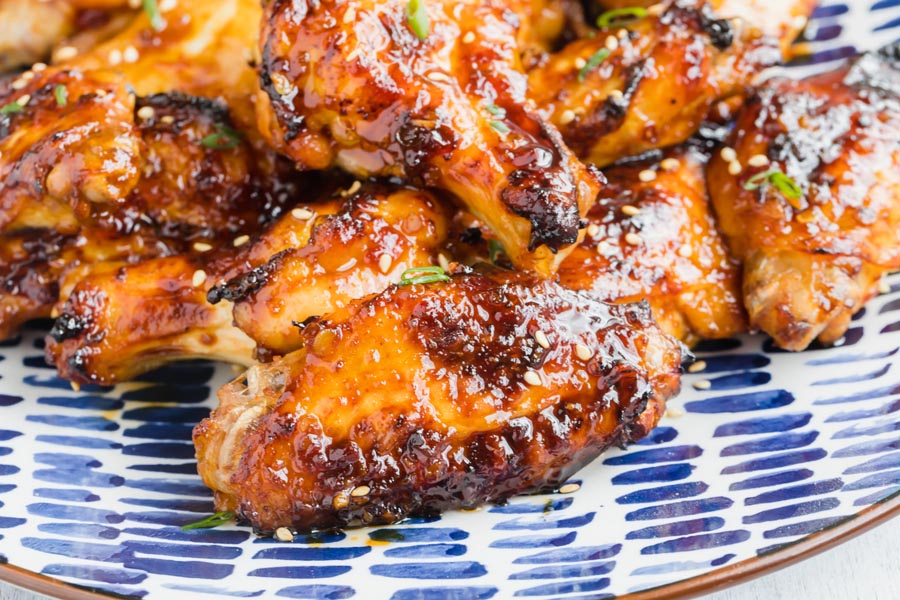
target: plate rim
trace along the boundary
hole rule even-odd
[[[723,566],[707,573],[668,584],[618,596],[615,600],[684,600],[738,585],[798,563],[844,543],[900,515],[900,490],[886,498],[867,507],[851,516],[842,523],[806,536],[795,542],[789,543],[773,553],[746,559],[730,565]],[[0,564],[0,580],[26,590],[42,594],[60,600],[106,600],[123,596],[93,588],[71,583],[8,563]]]

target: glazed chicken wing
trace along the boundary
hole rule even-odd
[[[632,22],[626,29],[613,26],[593,36],[572,43],[529,72],[529,94],[540,108],[542,114],[560,129],[567,144],[580,158],[599,166],[604,166],[626,156],[683,142],[697,130],[716,101],[744,93],[744,89],[761,70],[779,62],[780,54],[776,42],[742,21],[717,18],[707,4],[693,0],[675,0],[666,4],[663,11]]]
[[[298,1],[274,0],[266,5],[262,40],[262,78],[266,94],[260,101],[261,128],[269,137],[273,146],[294,159],[301,168],[318,169],[336,164],[357,175],[398,176],[414,184],[448,190],[495,231],[517,266],[549,276],[579,237],[580,222],[597,190],[595,176],[571,155],[555,129],[540,119],[525,96],[526,80],[519,67],[517,20],[510,11],[512,0],[424,1],[416,18],[407,17],[407,0]]]
[[[708,180],[719,223],[734,253],[744,262],[743,294],[751,325],[770,334],[783,349],[801,350],[816,338],[827,344],[843,336],[851,317],[876,291],[882,274],[900,268],[900,48],[896,44],[879,52],[866,54],[839,69],[803,80],[775,79],[767,81],[744,106],[727,147],[711,161]]]
[[[607,447],[640,438],[658,421],[666,399],[677,391],[682,348],[653,324],[645,305],[612,306],[525,273],[459,271],[445,282],[391,288],[377,296],[355,302],[303,327],[302,348],[270,364],[256,366],[220,392],[220,406],[194,430],[201,477],[214,490],[219,510],[232,510],[259,530],[271,531],[282,525],[303,530],[396,522],[405,517],[505,500],[514,494],[557,486]]]
[[[608,184],[601,192],[587,217],[589,224],[585,238],[560,266],[559,281],[568,288],[588,290],[600,300],[619,303],[647,300],[662,331],[689,343],[703,339],[729,337],[745,331],[747,324],[741,302],[739,263],[731,257],[714,220],[704,181],[707,156],[700,148],[689,146],[668,151],[660,157],[628,163],[607,170]]]
[[[319,203],[296,206],[255,239],[205,255],[165,257],[131,266],[103,265],[75,283],[71,292],[64,291],[65,304],[47,341],[47,361],[56,365],[61,375],[74,381],[108,384],[126,380],[169,361],[202,356],[246,365],[253,362],[257,342],[267,357],[296,349],[302,341],[295,323],[345,307],[351,300],[382,291],[407,268],[434,264],[436,247],[445,239],[444,208],[428,193],[367,184],[356,193]]]

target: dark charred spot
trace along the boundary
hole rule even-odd
[[[211,304],[216,304],[222,300],[234,302],[242,300],[265,286],[268,281],[270,275],[278,269],[282,257],[286,250],[273,257],[270,261],[234,278],[223,284],[212,287],[207,294],[207,301]]]
[[[466,228],[460,235],[459,238],[462,243],[473,245],[477,245],[483,242],[484,238],[480,229],[476,227]]]
[[[713,46],[720,50],[725,50],[733,44],[734,40],[734,31],[730,22],[725,19],[717,19],[711,18],[705,11],[701,16],[701,26],[704,32],[708,35]]]
[[[303,320],[299,322],[294,320],[291,321],[292,326],[296,327],[301,333],[306,327],[319,318],[319,315],[312,315]]]
[[[548,169],[536,170],[519,169],[510,174],[507,187],[501,191],[501,201],[516,214],[529,220],[531,228],[528,250],[533,251],[541,245],[545,245],[554,253],[560,248],[576,241],[578,234],[580,219],[576,199],[577,190],[571,178],[557,170]]]
[[[87,322],[80,316],[66,313],[63,313],[55,320],[48,336],[58,343],[77,337],[82,333],[87,326]]]

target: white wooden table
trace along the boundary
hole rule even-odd
[[[848,542],[805,561],[735,587],[706,596],[706,600],[897,600],[900,596],[900,518],[896,518]],[[19,590],[0,582],[0,600],[46,600],[46,597]]]

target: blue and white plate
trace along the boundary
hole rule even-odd
[[[266,597],[341,599],[475,599],[515,597],[580,599],[635,594],[654,588],[671,597],[751,574],[817,550],[900,511],[900,373],[895,366],[900,345],[900,277],[893,278],[891,291],[873,300],[837,347],[792,354],[777,351],[761,336],[706,344],[700,353],[707,366],[704,372],[686,375],[684,389],[659,427],[639,445],[604,455],[563,488],[571,493],[516,498],[509,504],[382,528],[300,537],[292,544],[257,538],[249,529],[232,526],[185,532],[178,527],[213,512],[210,494],[197,477],[190,429],[213,407],[212,391],[233,376],[231,369],[200,362],[176,366],[113,389],[83,388],[77,393],[44,365],[38,330],[0,348],[0,558],[0,578],[66,598],[87,598],[110,595],[141,598]],[[810,55],[791,70],[800,74],[896,39],[900,17],[900,0],[820,6],[806,33]]]

